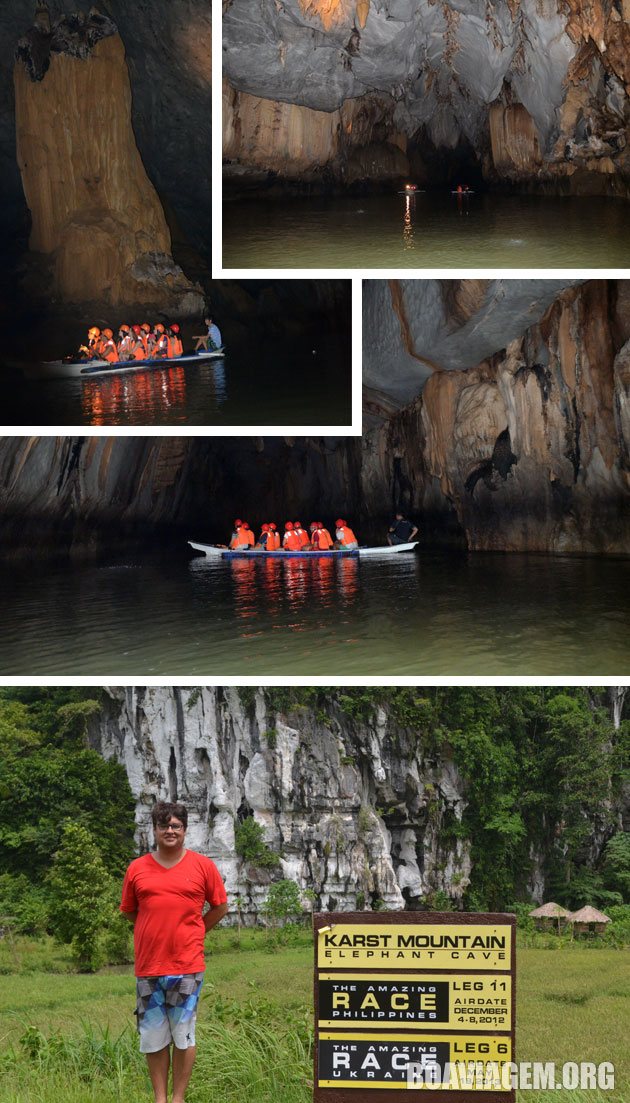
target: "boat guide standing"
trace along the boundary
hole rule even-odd
[[[387,541],[390,546],[404,544],[413,541],[418,532],[418,528],[400,512],[396,512],[394,521],[393,521],[388,531]]]

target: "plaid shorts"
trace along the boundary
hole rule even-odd
[[[140,1037],[140,1052],[145,1053],[157,1052],[172,1043],[179,1049],[185,1049],[195,1045],[196,1011],[204,977],[203,971],[194,974],[136,977],[137,1003],[136,1012],[138,1029]]]

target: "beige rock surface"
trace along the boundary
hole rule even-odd
[[[52,255],[54,266],[54,294],[69,302],[98,301],[110,304],[155,303],[177,310],[187,295],[195,310],[202,308],[203,298],[172,261],[170,234],[160,200],[148,177],[137,148],[131,122],[131,91],[122,40],[116,35],[99,41],[86,59],[55,53],[43,81],[32,81],[23,65],[16,62],[14,73],[16,104],[17,153],[26,199],[32,215],[31,251]],[[154,278],[144,278],[143,271],[153,270]]]

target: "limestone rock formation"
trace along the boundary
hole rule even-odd
[[[199,288],[189,282],[172,260],[170,235],[160,201],[146,174],[136,144],[131,122],[131,92],[123,45],[112,22],[96,14],[59,20],[50,35],[34,29],[19,44],[15,69],[15,85],[18,158],[27,202],[32,215],[31,250],[50,255],[54,264],[53,293],[65,302],[96,301],[114,306],[138,304],[158,306],[179,316],[203,311],[203,297]]]
[[[483,0],[423,0],[413,5],[404,0],[383,0],[379,4],[353,0],[262,0],[232,0],[224,15],[224,74],[233,90],[268,101],[267,113],[278,110],[273,145],[290,150],[296,107],[309,110],[298,117],[317,133],[327,130],[318,113],[331,114],[331,128],[347,103],[377,101],[391,118],[389,133],[407,137],[415,168],[435,149],[446,156],[458,146],[468,149],[471,163],[476,161],[488,181],[515,180],[540,189],[627,195],[630,167],[627,143],[629,29],[626,10],[615,0],[523,0],[489,5]],[[242,170],[260,163],[250,150],[258,141],[252,117],[244,111],[238,146]],[[235,156],[228,132],[227,157]],[[364,179],[378,177],[365,166]]]
[[[424,545],[488,550],[630,555],[630,283],[626,281],[496,281],[382,280],[365,282],[364,330],[370,423],[362,438],[6,438],[0,441],[0,536],[4,554],[108,552],[131,542],[170,537],[182,547],[201,516],[205,522],[198,538],[219,541],[230,531],[235,500],[254,523],[266,516],[319,515],[325,503],[356,518],[366,541],[379,539],[396,503],[419,519]]]
[[[470,841],[451,834],[446,839],[442,827],[460,822],[465,806],[464,783],[452,760],[433,758],[420,751],[413,732],[398,727],[383,707],[378,709],[371,723],[355,723],[337,708],[323,722],[309,709],[287,715],[270,710],[262,692],[256,692],[253,707],[243,705],[237,688],[108,688],[110,705],[92,728],[92,744],[106,757],[116,757],[125,767],[137,805],[137,841],[141,850],[151,846],[150,810],[156,798],[185,800],[190,812],[188,839],[191,847],[210,855],[218,864],[232,900],[240,895],[247,921],[254,922],[273,874],[240,861],[235,851],[235,823],[249,814],[264,828],[266,843],[282,857],[280,874],[315,892],[320,908],[350,910],[362,896],[368,909],[380,899],[389,909],[418,906],[421,898],[439,890],[461,900],[470,880]]]

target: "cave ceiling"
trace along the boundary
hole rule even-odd
[[[620,20],[615,4],[601,0],[591,5],[590,30],[577,25],[574,9],[586,7],[573,0],[570,6],[558,0],[503,0],[495,4],[480,0],[258,0],[230,0],[223,20],[224,72],[235,88],[265,98],[289,102],[331,112],[348,100],[376,91],[390,96],[395,103],[394,124],[399,131],[412,135],[423,125],[436,147],[454,147],[462,138],[475,145],[481,137],[489,105],[501,95],[524,105],[536,124],[543,146],[549,149],[558,133],[558,112],[566,95],[567,77],[582,43],[587,39],[595,54],[605,55],[604,28],[607,19]],[[621,94],[621,86],[613,72],[608,73],[609,92]],[[601,63],[594,59],[592,79],[604,79]]]
[[[430,280],[364,280],[363,319],[363,385],[394,407],[401,407],[417,396],[435,370],[463,370],[473,367],[502,349],[540,320],[561,291],[584,281],[565,279]]]

